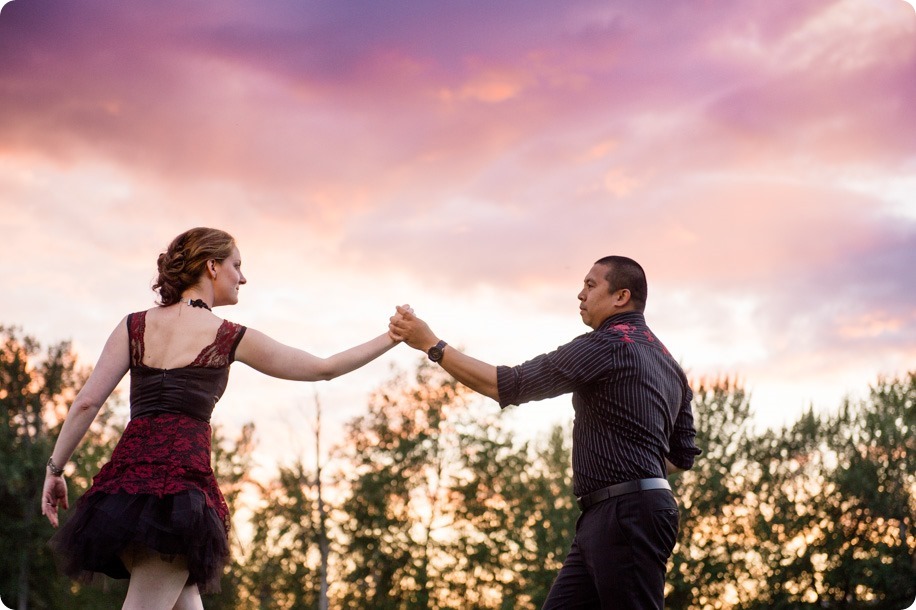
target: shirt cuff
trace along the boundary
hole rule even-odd
[[[498,401],[501,408],[505,408],[516,403],[518,388],[518,374],[515,368],[502,365],[497,366],[497,388],[499,400]]]
[[[678,450],[678,451],[670,453],[666,456],[671,463],[682,470],[689,470],[694,466],[695,458],[703,452],[699,449],[694,447],[694,448]]]

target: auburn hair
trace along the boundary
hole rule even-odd
[[[235,239],[224,231],[211,228],[199,227],[188,230],[174,238],[167,250],[159,255],[157,260],[158,276],[152,287],[159,295],[159,304],[165,306],[174,304],[180,301],[182,293],[189,287],[195,285],[200,279],[209,260],[220,262],[230,256],[235,246]]]

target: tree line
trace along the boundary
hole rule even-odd
[[[206,608],[217,610],[391,609],[537,609],[542,603],[572,538],[578,513],[571,491],[569,427],[557,426],[532,440],[518,440],[493,408],[433,367],[421,362],[413,372],[398,371],[369,397],[365,410],[347,424],[343,443],[329,452],[336,467],[318,472],[301,458],[279,465],[275,477],[257,480],[251,474],[257,435],[252,423],[232,438],[214,427],[213,466],[236,520],[232,538],[233,562],[222,579],[222,592],[204,597]],[[916,438],[916,371],[875,381],[866,400],[844,401],[834,413],[805,412],[792,424],[777,430],[755,431],[749,393],[732,378],[694,382],[697,443],[704,451],[693,470],[670,477],[681,507],[680,539],[670,563],[665,606],[677,609],[865,608],[895,610],[908,607],[916,596]],[[45,347],[19,329],[0,327],[0,596],[12,609],[119,609],[127,583],[110,579],[79,586],[59,575],[46,543],[53,531],[38,509],[44,466],[69,404],[88,374],[66,342]],[[81,495],[110,454],[125,424],[106,407],[90,430],[68,472],[71,500]],[[124,397],[114,395],[109,404],[123,404]]]

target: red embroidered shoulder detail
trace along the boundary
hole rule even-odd
[[[224,320],[219,327],[215,341],[202,350],[198,356],[190,366],[195,367],[218,368],[228,366],[231,362],[231,358],[237,341],[245,330],[243,326]]]
[[[130,315],[128,319],[129,342],[131,359],[131,365],[135,366],[142,363],[144,352],[145,319],[146,311],[142,311]]]

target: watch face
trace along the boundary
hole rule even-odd
[[[447,344],[443,341],[440,340],[437,344],[430,348],[427,352],[429,359],[434,362],[438,362],[442,359],[444,350]]]

